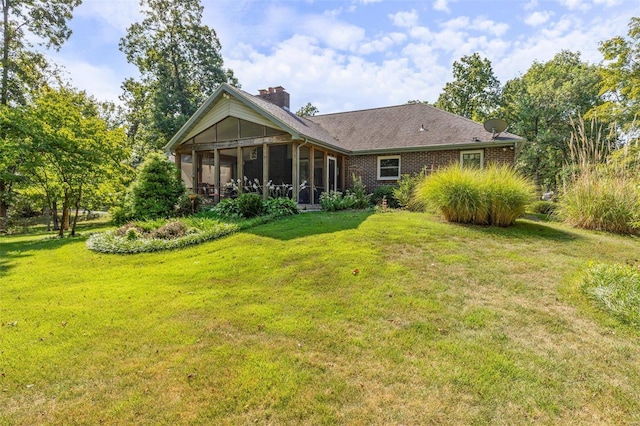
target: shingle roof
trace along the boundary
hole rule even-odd
[[[411,104],[307,117],[300,117],[259,97],[223,83],[186,123],[165,147],[167,151],[176,146],[213,106],[218,98],[225,92],[235,97],[267,118],[283,127],[295,137],[310,139],[315,142],[348,153],[375,151],[438,149],[453,147],[468,148],[475,145],[500,144],[504,145],[523,140],[519,136],[509,133],[502,133],[497,139],[492,139],[492,134],[486,131],[482,124],[422,103]]]
[[[257,96],[252,95],[240,89],[229,86],[230,89],[241,95],[247,100],[277,119],[301,135],[315,140],[320,142],[340,148],[341,146],[337,140],[335,140],[329,132],[318,124],[303,117],[299,117],[290,111],[276,105]]]
[[[340,113],[314,116],[308,119],[323,127],[343,147],[351,151],[388,150],[396,149],[423,148],[457,145],[465,145],[484,142],[507,143],[514,140],[522,140],[518,136],[508,133],[503,133],[496,139],[492,140],[492,134],[486,131],[482,124],[422,103],[418,103]]]

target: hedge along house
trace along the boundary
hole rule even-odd
[[[429,172],[454,162],[482,167],[489,163],[513,164],[524,140],[510,133],[496,135],[486,131],[482,124],[421,103],[307,117],[299,117],[289,111],[289,95],[282,86],[263,90],[256,96],[223,83],[202,105],[164,148],[173,154],[187,188],[217,202],[223,197],[232,197],[241,192],[258,192],[265,196],[287,196],[302,204],[318,204],[320,193],[327,191],[342,191],[349,188],[352,182],[351,176],[361,177],[368,190],[372,191],[378,186],[396,183],[403,174],[418,173],[425,168]]]

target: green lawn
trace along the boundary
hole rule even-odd
[[[348,212],[303,214],[250,229],[219,240],[177,251],[122,256],[99,254],[86,250],[85,239],[43,240],[43,233],[0,238],[0,424],[366,424],[520,424],[524,423],[625,424],[640,423],[640,331],[621,324],[591,306],[579,290],[580,273],[591,259],[600,262],[638,261],[640,239],[570,229],[558,224],[520,220],[510,229],[449,225],[427,214]]]

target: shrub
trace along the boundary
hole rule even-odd
[[[291,199],[287,198],[270,198],[263,202],[264,208],[266,215],[274,217],[279,217],[291,215],[298,214],[299,212],[296,202]]]
[[[624,322],[639,326],[640,322],[640,280],[640,270],[637,265],[627,265],[615,264],[611,265],[601,264],[593,264],[588,267],[581,284],[581,291],[603,309]]]
[[[421,210],[420,205],[414,203],[415,199],[414,195],[415,189],[419,182],[423,181],[426,176],[426,168],[423,168],[420,173],[411,175],[407,174],[402,175],[400,180],[398,182],[398,186],[394,188],[394,196],[397,201],[399,207],[406,208],[413,210]]]
[[[517,175],[512,168],[505,166],[492,166],[482,170],[478,169],[462,168],[457,165],[453,165],[438,171],[418,184],[415,191],[418,204],[430,206],[442,213],[447,221],[462,223],[489,224],[499,226],[508,226],[514,223],[516,218],[522,215],[533,194],[533,185],[527,180]]]
[[[179,177],[176,167],[163,154],[153,152],[138,170],[136,179],[130,186],[124,206],[124,216],[139,219],[148,219],[174,216],[181,197],[185,195],[186,191],[184,184]]]
[[[355,174],[352,174],[352,189],[347,190],[345,198],[348,196],[349,200],[345,202],[349,205],[344,208],[363,209],[368,208],[370,204],[370,196],[366,192],[366,187],[363,183],[361,177],[356,177]]]
[[[247,218],[256,217],[262,215],[264,206],[263,205],[263,200],[261,196],[255,193],[241,193],[235,201],[237,205],[238,209],[243,217]]]
[[[370,197],[371,202],[375,205],[381,205],[384,197],[385,198],[386,196],[387,206],[391,208],[398,208],[399,204],[395,196],[395,191],[396,187],[392,185],[384,185],[376,188]]]
[[[320,196],[320,203],[322,210],[333,211],[342,210],[344,205],[343,200],[343,194],[338,191],[331,191],[329,192],[322,192]]]
[[[231,219],[237,219],[242,217],[242,213],[237,204],[235,199],[229,198],[224,198],[210,210],[209,210],[214,216]],[[209,217],[208,212],[203,212],[198,215],[204,217]]]
[[[599,230],[623,234],[636,234],[640,232],[640,187],[637,180],[631,175],[617,174],[605,169],[593,169],[585,169],[568,184],[560,200],[560,214],[571,226],[594,230]]]

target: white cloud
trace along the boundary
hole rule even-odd
[[[433,5],[433,9],[436,10],[448,13],[452,12],[448,6],[449,0],[436,0]]]
[[[402,33],[390,33],[374,40],[362,43],[357,50],[357,53],[364,55],[366,55],[377,52],[382,52],[386,51],[394,45],[402,43],[406,40],[407,36]]]
[[[498,23],[485,17],[477,17],[471,24],[472,29],[478,30],[485,31],[496,36],[501,36],[509,29],[509,25],[505,23]]]
[[[536,11],[527,16],[524,21],[527,25],[534,27],[542,24],[546,22],[553,16],[553,12],[545,11]]]
[[[560,3],[570,10],[576,10],[585,11],[590,9],[590,5],[587,0],[560,0]]]
[[[538,0],[531,0],[523,6],[524,10],[532,10],[538,7]]]
[[[124,31],[132,24],[142,19],[141,9],[138,1],[116,1],[94,0],[84,0],[81,5],[74,10],[74,16],[98,19],[112,27],[119,30]]]
[[[622,3],[622,0],[593,0],[595,5],[600,5],[600,4],[604,5],[608,7],[614,6]]]
[[[312,16],[304,21],[299,30],[319,40],[321,40],[329,47],[342,50],[352,50],[360,42],[364,40],[365,34],[365,30],[362,28],[324,17],[316,16]]]
[[[416,10],[412,10],[407,12],[402,11],[394,14],[390,14],[389,17],[394,25],[398,27],[405,28],[409,28],[413,27],[417,25],[418,17]]]

